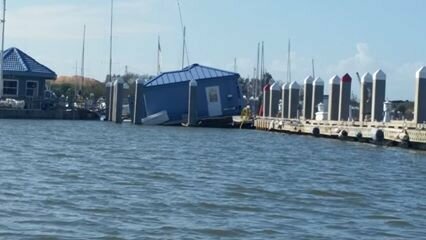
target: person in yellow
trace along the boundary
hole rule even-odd
[[[249,121],[249,120],[251,116],[251,112],[250,105],[248,105],[242,109],[241,114],[241,123],[240,128],[242,128],[243,124],[248,121]]]

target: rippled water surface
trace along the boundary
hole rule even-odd
[[[426,153],[396,148],[390,148],[309,137],[247,130],[132,126],[128,124],[118,125],[106,122],[0,120],[0,239],[423,239],[426,235]]]

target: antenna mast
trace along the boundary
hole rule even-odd
[[[289,38],[288,45],[288,58],[287,73],[287,80],[290,84],[291,80],[291,45],[290,40]]]
[[[157,74],[158,76],[161,72],[161,50],[160,39],[160,35],[158,35],[158,39],[157,54]]]
[[[112,80],[112,56],[113,34],[113,0],[111,0],[111,8],[110,25],[110,48],[109,65],[109,82],[113,81]]]
[[[187,63],[189,66],[189,56],[187,48],[186,39],[186,26],[184,26],[183,21],[183,19],[180,4],[179,0],[177,0],[177,2],[179,13],[181,26],[183,33],[183,45],[182,64],[182,68],[184,67],[185,53],[186,51],[186,57]]]
[[[257,97],[258,89],[259,73],[260,75],[259,71],[260,59],[260,42],[258,42],[257,55],[257,63],[256,72],[255,89],[255,97]]]
[[[82,95],[82,90],[84,86],[84,77],[85,57],[85,47],[86,29],[86,25],[84,25],[83,34],[82,54],[81,71],[81,80],[79,88],[80,95]]]
[[[0,63],[0,99],[3,95],[3,89],[4,85],[3,76],[3,62],[4,44],[5,26],[6,18],[5,20],[6,4],[6,0],[3,0],[3,15],[1,20],[2,26],[2,32],[1,39],[2,43],[1,44]]]
[[[182,54],[182,70],[184,67],[185,55],[186,37],[186,28],[184,25],[183,30],[183,39]]]

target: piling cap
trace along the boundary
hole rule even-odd
[[[118,78],[118,79],[114,81],[113,85],[124,84],[124,80],[122,78]]]
[[[289,88],[289,84],[290,83],[286,82],[281,86],[282,90],[290,89]]]
[[[386,74],[380,69],[376,71],[373,75],[373,79],[376,80],[386,80]]]
[[[319,77],[318,77],[313,81],[313,85],[316,86],[323,86],[324,85],[324,81]]]
[[[273,83],[270,87],[270,91],[280,91],[281,89],[280,83],[278,82]]]
[[[309,75],[309,76],[305,78],[304,82],[305,86],[307,84],[312,84],[314,79],[313,78],[313,77]]]
[[[198,85],[197,81],[194,79],[192,79],[191,81],[190,79],[189,86],[193,87],[197,87]]]
[[[138,85],[142,84],[142,86],[145,82],[143,79],[139,78],[136,80],[136,84]]]
[[[299,84],[295,81],[294,81],[290,83],[289,89],[300,89],[300,88]]]
[[[419,79],[426,79],[426,67],[424,66],[420,68],[416,73],[416,78]]]
[[[372,75],[368,72],[366,73],[362,76],[361,81],[363,83],[371,83],[373,79],[372,80]]]
[[[268,92],[270,91],[270,84],[266,84],[263,88],[264,93],[265,91]]]
[[[341,81],[345,83],[350,83],[352,80],[351,76],[347,73],[342,77]]]
[[[336,75],[334,75],[331,79],[330,77],[329,84],[336,84],[336,85],[340,84],[340,78]]]

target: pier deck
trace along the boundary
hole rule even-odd
[[[417,124],[412,122],[398,121],[393,121],[388,123],[376,122],[362,122],[354,121],[350,122],[330,121],[303,120],[295,119],[269,118],[261,117],[257,117],[254,124],[256,129],[282,132],[300,134],[307,134],[319,137],[329,137],[360,141],[393,145],[397,145],[419,149],[426,150],[426,124]]]

